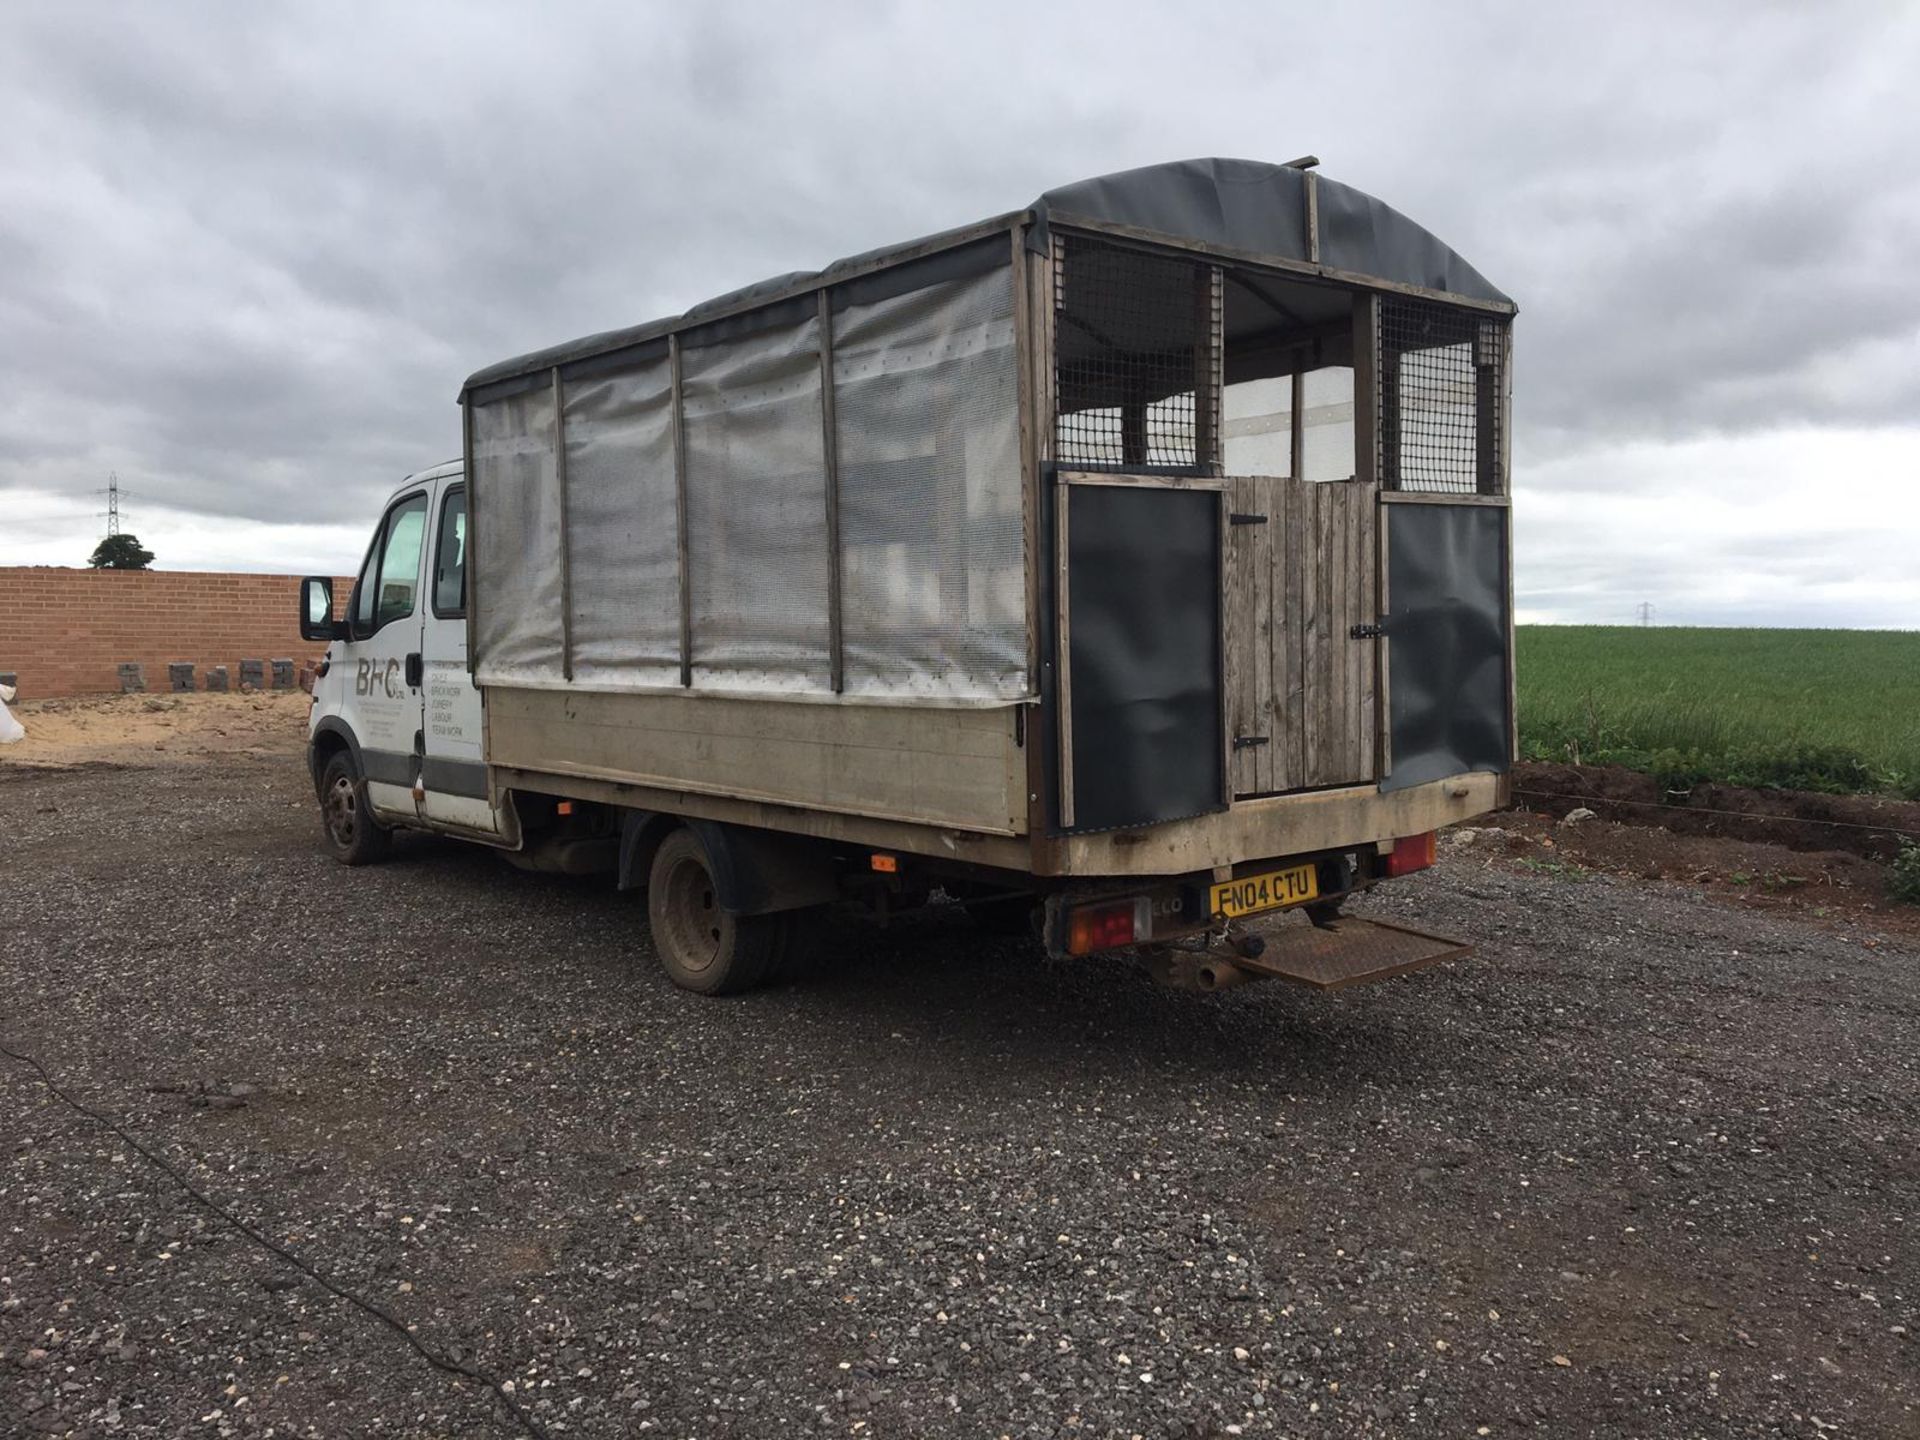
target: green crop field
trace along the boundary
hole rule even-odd
[[[1678,784],[1698,780],[1831,791],[1889,791],[1920,799],[1920,632],[1656,627],[1520,626],[1517,633],[1517,694],[1522,754],[1527,759],[1619,764],[1669,777]]]

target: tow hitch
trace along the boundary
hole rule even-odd
[[[1229,927],[1197,941],[1192,949],[1180,945],[1154,946],[1144,952],[1150,970],[1162,984],[1210,992],[1266,978],[1277,978],[1324,992],[1383,980],[1472,953],[1470,944],[1388,922],[1342,915],[1323,924],[1279,922],[1259,934]]]

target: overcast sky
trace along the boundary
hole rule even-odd
[[[1665,623],[1920,625],[1920,5],[1206,5],[967,5],[93,4],[70,0],[0,10],[0,563],[81,564],[102,531],[100,490],[118,472],[125,520],[167,567],[350,572],[383,496],[406,473],[458,453],[458,383],[481,365],[580,334],[654,318],[736,285],[1023,206],[1045,189],[1089,175],[1185,156],[1322,157],[1326,174],[1377,195],[1434,231],[1521,304],[1516,334],[1517,585],[1522,619],[1626,622],[1648,600]]]

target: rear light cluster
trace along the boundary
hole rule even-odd
[[[1142,897],[1079,906],[1068,912],[1067,949],[1071,955],[1084,955],[1133,944],[1150,936],[1150,901]]]
[[[1401,838],[1395,841],[1394,848],[1386,858],[1384,873],[1387,877],[1396,877],[1427,868],[1435,864],[1437,832],[1428,832],[1420,835]]]

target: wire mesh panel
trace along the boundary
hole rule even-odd
[[[1217,380],[1210,379],[1218,341],[1217,300],[1207,265],[1077,236],[1056,236],[1056,460],[1067,468],[1205,471],[1217,463]]]
[[[842,622],[846,689],[849,694],[1007,700],[1027,693],[1022,505],[1011,269],[1004,267],[835,311],[833,345],[842,571]]]
[[[563,390],[567,483],[567,530],[574,678],[583,684],[614,686],[678,685],[680,644],[676,490],[673,458],[671,381],[665,358],[637,369],[565,381]]]
[[[555,684],[563,682],[561,619],[561,521],[556,469],[555,412],[551,387],[544,386],[472,409],[473,501],[476,679],[481,683]]]
[[[1384,297],[1379,304],[1379,432],[1382,481],[1388,489],[1442,493],[1491,493],[1498,489],[1497,457],[1499,444],[1502,326],[1471,312],[1420,300]]]
[[[710,344],[688,343],[682,352],[694,684],[736,689],[830,691],[826,485],[817,316],[803,322]]]

